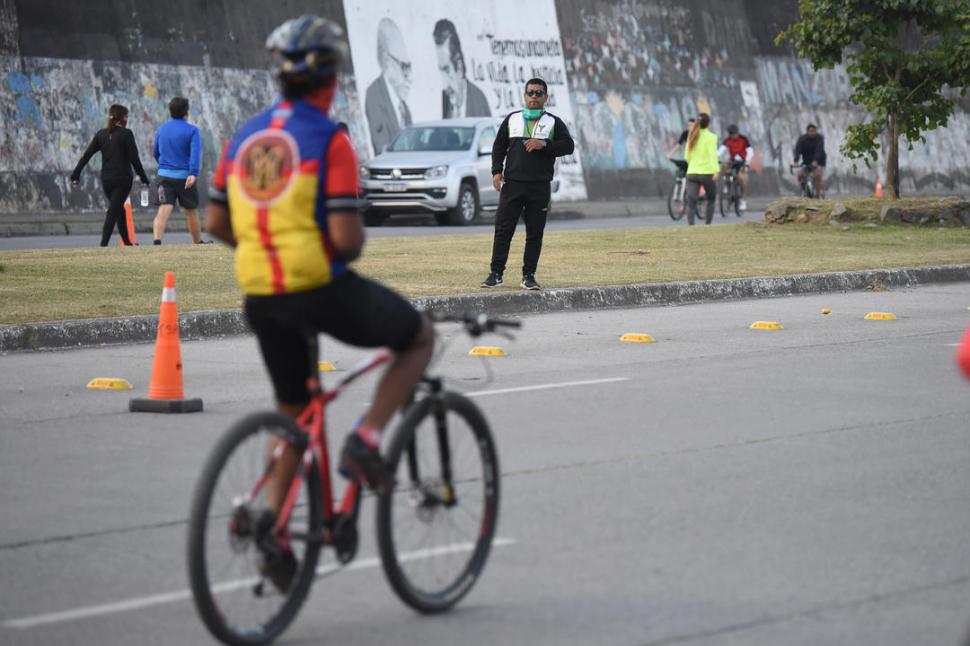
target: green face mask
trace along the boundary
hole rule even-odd
[[[544,110],[542,109],[532,109],[526,108],[522,110],[524,118],[531,120],[535,120],[539,118],[543,114]]]

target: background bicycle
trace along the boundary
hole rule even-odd
[[[667,205],[668,213],[672,220],[679,221],[687,212],[688,207],[686,173],[687,163],[680,160],[669,160],[677,166],[678,170],[674,177],[674,181],[668,194]],[[707,197],[703,187],[701,187],[698,200],[698,205],[694,212],[695,220],[699,218],[700,211]]]
[[[728,213],[733,211],[737,217],[742,217],[741,204],[741,190],[738,175],[744,166],[742,162],[731,162],[729,170],[723,174],[719,183],[719,207],[722,217],[727,217]]]
[[[815,199],[816,197],[813,170],[810,165],[792,164],[790,167],[790,174],[795,174],[797,168],[801,171],[798,178],[800,194],[809,199]]]
[[[325,424],[325,407],[354,381],[386,362],[390,355],[382,350],[351,370],[331,390],[324,390],[316,376],[308,380],[313,399],[297,421],[272,411],[247,415],[228,430],[210,453],[195,489],[189,521],[188,568],[193,597],[201,619],[216,638],[231,645],[266,644],[284,631],[295,618],[315,578],[339,568],[316,566],[323,547],[333,547],[338,566],[352,562],[358,545],[357,520],[364,490],[361,481],[349,482],[339,503],[335,508]],[[498,518],[500,484],[498,459],[490,429],[480,410],[468,398],[445,389],[441,377],[426,376],[394,431],[385,440],[384,459],[396,483],[377,494],[376,523],[377,542],[385,575],[400,600],[421,613],[447,611],[473,588],[487,560]],[[268,484],[275,469],[282,469],[288,446],[298,450],[299,464],[278,514],[267,505]],[[459,317],[433,316],[435,322],[456,322],[471,336],[520,326],[520,322],[465,314]],[[318,356],[316,334],[307,334],[314,375]],[[281,573],[278,560],[288,551],[293,565]],[[435,357],[439,360],[448,343],[442,343]]]

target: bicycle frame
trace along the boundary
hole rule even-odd
[[[308,443],[302,453],[300,466],[294,475],[273,529],[274,533],[289,540],[284,531],[287,526],[306,473],[310,468],[312,459],[316,459],[320,467],[322,506],[325,534],[321,537],[309,537],[313,539],[322,538],[324,543],[332,542],[335,518],[355,518],[361,491],[360,480],[352,480],[347,486],[335,514],[329,454],[326,438],[325,410],[327,405],[338,397],[345,388],[360,377],[390,360],[391,352],[385,349],[374,354],[354,368],[330,390],[323,390],[319,377],[314,374],[308,379],[308,388],[311,394],[310,402],[296,420],[298,427],[307,433]],[[254,487],[250,497],[255,498],[268,482],[273,466],[290,444],[284,441],[277,444],[263,474]],[[317,353],[311,350],[310,354],[315,374]],[[317,345],[315,337],[310,345]]]

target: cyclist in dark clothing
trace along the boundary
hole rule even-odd
[[[686,144],[688,139],[689,131],[696,119],[691,117],[687,122],[687,128],[683,130],[678,139],[677,144],[670,149],[666,155],[667,159],[677,166],[678,170],[678,176],[682,176],[686,174],[688,163],[682,159],[674,159],[674,155],[679,152],[681,158],[686,150]]]
[[[137,146],[132,132],[125,127],[128,120],[128,109],[121,105],[112,105],[109,110],[107,127],[97,132],[71,175],[72,186],[76,188],[79,184],[81,172],[93,155],[100,151],[102,155],[101,181],[103,190],[109,202],[102,233],[100,245],[106,247],[116,225],[125,245],[131,245],[125,221],[124,203],[131,190],[133,179],[132,166],[143,185],[147,185],[149,181],[139,158]]]
[[[794,164],[800,165],[798,176],[800,184],[806,174],[806,171],[810,169],[813,173],[816,196],[822,197],[822,182],[824,170],[826,163],[826,154],[824,146],[824,137],[818,133],[815,124],[809,124],[804,135],[800,136],[794,147]]]

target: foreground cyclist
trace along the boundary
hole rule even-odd
[[[727,174],[729,170],[737,168],[737,177],[741,192],[739,210],[743,211],[747,209],[746,200],[748,188],[748,179],[747,166],[753,157],[753,149],[748,138],[740,133],[737,125],[732,124],[727,127],[728,136],[723,140],[718,152],[719,158],[727,159],[722,164],[722,172]]]
[[[236,276],[245,297],[245,315],[259,342],[262,355],[274,387],[278,411],[296,418],[308,402],[309,359],[303,329],[311,328],[358,347],[388,347],[396,353],[379,383],[371,407],[345,442],[341,457],[341,472],[350,477],[364,477],[372,487],[388,485],[390,477],[379,456],[380,433],[394,412],[404,404],[424,372],[432,353],[433,335],[431,323],[398,294],[349,270],[348,264],[361,255],[365,235],[358,209],[358,164],[349,136],[327,116],[336,90],[336,74],[346,48],[341,27],[317,16],[304,16],[284,22],[266,39],[283,96],[265,111],[246,122],[227,143],[215,174],[207,211],[206,230],[236,249]],[[298,464],[299,452],[288,447],[267,482],[267,501],[273,514],[279,511]],[[282,556],[264,564],[270,578],[281,589],[287,588],[297,565],[288,547]]]

